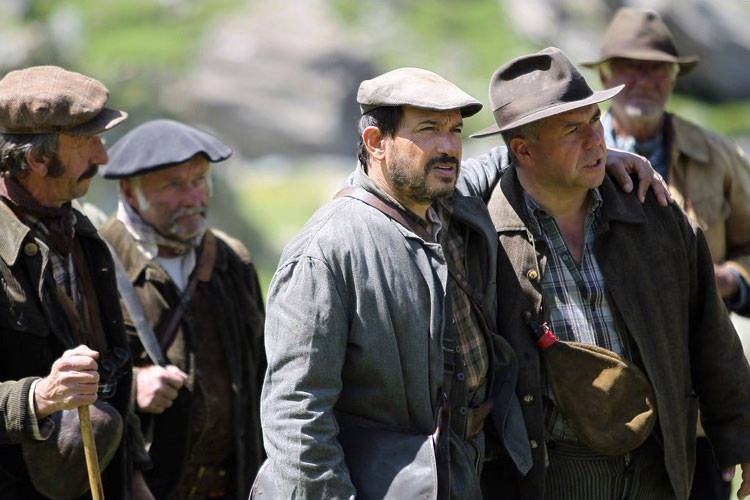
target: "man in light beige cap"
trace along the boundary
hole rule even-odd
[[[718,288],[728,308],[739,315],[750,317],[750,174],[750,165],[744,152],[730,139],[668,112],[666,108],[678,78],[690,72],[698,63],[698,56],[680,56],[671,32],[658,12],[648,9],[624,7],[616,12],[603,36],[599,58],[582,65],[596,69],[605,88],[625,84],[625,89],[613,99],[609,111],[602,116],[606,142],[609,146],[645,155],[667,181],[675,199],[686,212],[697,221],[705,233],[712,255]],[[730,483],[724,481],[707,440],[701,429],[697,451],[697,465],[692,499],[728,499],[731,493]]]
[[[507,408],[513,430],[525,434],[512,390],[505,384],[490,381],[510,378],[516,365],[508,345],[494,334],[494,318],[496,245],[483,201],[455,190],[461,162],[463,119],[482,109],[478,101],[435,73],[419,68],[400,68],[361,83],[358,94],[362,112],[360,122],[359,167],[349,187],[316,213],[284,250],[268,293],[265,336],[268,364],[261,400],[261,419],[268,458],[251,493],[257,498],[480,498],[477,465],[483,460],[483,421],[494,402]]]
[[[4,238],[0,250],[0,299],[3,320],[0,325],[0,411],[4,416],[0,437],[0,498],[75,498],[88,496],[89,483],[76,408],[95,404],[90,409],[97,444],[103,489],[108,498],[153,499],[139,470],[150,466],[142,435],[132,412],[131,395],[132,370],[110,253],[86,217],[70,205],[72,200],[85,194],[100,165],[107,163],[108,156],[98,135],[123,122],[127,113],[106,107],[109,91],[95,79],[54,66],[38,66],[9,72],[0,81],[0,231]]]

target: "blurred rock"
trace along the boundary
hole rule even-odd
[[[208,123],[247,157],[257,157],[282,151],[291,156],[303,156],[319,154],[343,154],[353,157],[356,147],[356,120],[359,114],[355,98],[357,85],[362,79],[371,77],[375,70],[367,57],[346,36],[346,31],[322,1],[280,2],[256,2],[216,23],[214,30],[203,41],[193,69],[184,80],[165,90],[163,102],[175,115],[196,117],[196,121]]]

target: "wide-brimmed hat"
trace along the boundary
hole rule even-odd
[[[463,117],[467,117],[475,114],[481,110],[482,104],[451,82],[433,72],[421,68],[405,67],[387,72],[372,79],[361,82],[357,95],[357,100],[363,114],[379,107],[390,106],[410,106],[423,109],[442,110],[460,109]]]
[[[109,97],[109,91],[102,83],[90,77],[55,66],[35,66],[9,72],[0,81],[0,132],[7,134],[39,134],[62,133],[73,135],[91,135],[101,133],[114,127],[126,119],[127,113],[123,111],[104,107]]]
[[[684,75],[695,67],[699,60],[697,56],[680,57],[669,29],[656,11],[649,9],[642,9],[623,7],[616,12],[605,33],[600,52],[600,57],[597,61],[581,62],[583,66],[593,68],[613,58],[622,58],[649,61],[678,63],[680,69],[678,75]]]
[[[623,85],[601,91],[593,91],[584,78],[564,53],[559,48],[549,47],[537,53],[521,56],[510,61],[497,69],[490,80],[489,97],[496,123],[471,135],[471,137],[483,137],[521,126],[538,120],[610,99],[622,90]]]
[[[76,499],[89,490],[89,483],[78,410],[63,410],[52,415],[55,427],[50,437],[40,441],[33,440],[22,443],[22,454],[30,477],[35,489],[48,498],[55,500]],[[89,409],[91,421],[100,469],[104,470],[113,458],[121,443],[124,429],[123,417],[112,405],[98,399]]]
[[[211,162],[220,162],[232,156],[232,149],[214,136],[196,128],[173,120],[159,119],[141,124],[118,140],[108,151],[109,161],[101,170],[102,175],[107,179],[127,178],[170,167],[187,161],[198,154],[202,154]]]

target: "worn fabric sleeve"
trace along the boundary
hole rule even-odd
[[[302,257],[280,267],[270,285],[266,320],[265,341],[268,367],[261,398],[261,419],[269,467],[284,498],[326,499],[354,498],[355,492],[345,463],[343,451],[337,439],[338,428],[333,410],[342,388],[342,368],[346,355],[348,324],[344,300],[338,292],[333,274],[324,261],[310,257]]]

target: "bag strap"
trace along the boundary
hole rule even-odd
[[[205,233],[201,252],[196,267],[191,276],[188,284],[181,296],[180,300],[160,338],[161,349],[165,352],[176,334],[177,329],[197,286],[197,281],[208,281],[210,279],[215,261],[217,248],[216,239],[210,229]]]
[[[436,452],[436,462],[438,478],[438,500],[444,500],[450,498],[450,442],[449,434],[451,426],[451,412],[450,397],[453,377],[455,372],[456,358],[457,351],[455,341],[451,334],[450,328],[445,328],[443,340],[444,364],[444,375],[443,392],[435,417],[435,430],[432,436]],[[427,241],[434,242],[434,238],[427,230],[396,207],[388,204],[379,197],[359,186],[341,189],[333,198],[346,197],[357,199],[378,210]]]
[[[433,242],[435,241],[432,235],[428,232],[426,228],[420,225],[401,210],[394,206],[387,203],[379,197],[359,186],[341,189],[333,198],[337,198],[346,196],[357,199],[377,209],[416,234],[426,241]]]

